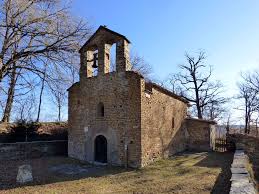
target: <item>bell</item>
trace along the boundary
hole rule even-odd
[[[92,68],[97,68],[98,67],[97,64],[98,56],[97,58],[98,53],[94,53],[93,56],[94,56],[93,60],[94,62],[92,66]]]
[[[97,63],[95,59],[94,62],[92,66],[92,68],[97,68],[97,66],[98,68]]]

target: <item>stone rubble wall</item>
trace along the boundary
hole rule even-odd
[[[215,131],[215,125],[216,123],[212,121],[199,119],[191,118],[187,118],[185,119],[185,123],[188,133],[188,138],[187,136],[188,141],[187,148],[188,150],[197,151],[212,151],[211,140],[212,131]]]
[[[187,112],[187,105],[183,102],[176,99],[162,92],[156,88],[152,88],[152,91],[149,92],[145,90],[146,86],[145,80],[142,80],[141,95],[141,165],[142,167],[162,158],[166,158],[178,152],[184,151],[186,148],[186,142],[187,138],[186,129],[183,125]]]
[[[231,174],[232,172],[231,183],[230,194],[255,194],[257,193],[252,179],[248,171],[247,172],[247,167],[246,167],[249,162],[249,160],[247,156],[244,152],[244,150],[236,150],[234,156],[233,162],[231,166]]]
[[[259,175],[259,139],[257,138],[246,135],[240,134],[228,134],[227,137],[227,143],[233,145],[231,144],[235,145],[236,149],[243,149],[248,157],[251,164],[252,164],[252,168],[254,175],[254,182],[256,183],[258,191],[259,189],[258,185]]]
[[[154,85],[150,86],[142,78],[141,83],[141,165],[142,167],[162,158],[166,158],[178,153],[186,150],[203,151],[210,151],[210,132],[215,123],[216,122],[192,118],[187,118],[187,104],[183,101],[173,97],[164,90]]]
[[[45,141],[29,142],[9,143],[0,143],[0,161],[5,160],[16,160],[32,158],[38,158],[44,156],[46,156],[67,155],[67,141],[65,140],[57,140],[53,141]]]
[[[68,122],[69,127],[68,134],[68,156],[74,158],[92,163],[95,161],[95,154],[94,149],[96,136],[101,135],[107,139],[107,163],[111,165],[123,166],[127,160],[129,167],[139,167],[141,162],[140,129],[140,81],[141,77],[135,72],[128,71],[126,72],[113,72],[81,80],[80,83],[76,84],[69,89],[69,99]],[[104,115],[100,116],[98,113],[98,104],[103,102],[104,108]],[[126,144],[128,147],[128,152],[126,156],[125,152]]]

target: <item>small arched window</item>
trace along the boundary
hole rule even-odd
[[[176,118],[172,117],[172,129],[176,128],[175,127],[175,119]]]
[[[97,116],[100,117],[104,117],[104,104],[101,102],[100,102],[97,107]]]

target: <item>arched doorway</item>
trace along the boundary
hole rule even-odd
[[[106,138],[102,135],[98,135],[95,139],[95,160],[96,162],[107,163],[107,142]]]

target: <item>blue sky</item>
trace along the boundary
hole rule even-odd
[[[73,12],[79,17],[86,18],[95,30],[99,25],[105,25],[109,28],[126,36],[131,40],[132,44],[131,48],[145,58],[153,67],[156,78],[163,80],[171,73],[178,71],[178,65],[184,62],[184,52],[196,53],[200,48],[208,54],[207,62],[214,67],[214,78],[222,81],[226,87],[226,95],[230,96],[237,93],[236,83],[239,78],[240,71],[252,70],[258,67],[259,61],[259,1],[254,0],[212,0],[208,1],[202,0],[166,0],[162,1],[148,0],[131,0],[125,1],[113,0],[105,1],[97,0],[93,1],[87,0],[74,0],[72,4]]]
[[[131,40],[132,44],[131,48],[144,57],[153,66],[155,76],[160,79],[165,79],[170,72],[177,72],[178,64],[184,63],[184,53],[189,52],[194,53],[200,49],[206,51],[208,64],[213,65],[215,72],[215,78],[223,81],[231,92],[234,93],[236,88],[236,80],[238,79],[240,71],[251,70],[256,68],[259,63],[259,1],[239,0],[217,0],[212,1],[198,0],[166,0],[162,1],[148,0],[135,1],[137,0],[125,1],[114,0],[104,1],[74,0],[72,5],[74,13],[78,16],[87,19],[95,30],[100,25],[106,25],[111,29],[125,35]]]

